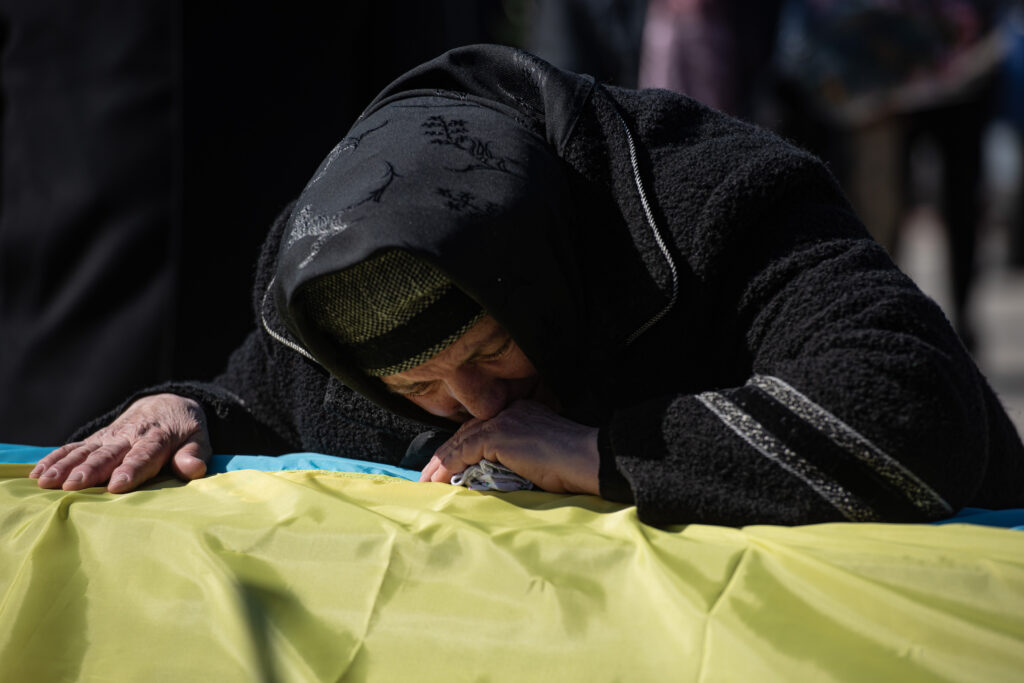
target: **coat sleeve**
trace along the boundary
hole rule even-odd
[[[171,381],[137,391],[116,407],[76,430],[69,439],[80,440],[112,421],[138,399],[154,394],[169,393],[192,399],[199,403],[206,415],[212,445],[217,453],[255,453],[272,455],[299,449],[300,444],[295,432],[290,426],[286,411],[267,411],[268,406],[286,404],[285,397],[276,395],[275,388],[282,386],[273,379],[274,373],[269,370],[268,358],[260,347],[259,333],[252,331],[245,341],[232,355],[226,372],[211,382],[191,381]],[[263,370],[263,380],[253,381]]]
[[[160,393],[174,393],[197,401],[206,413],[212,446],[217,453],[247,453],[272,455],[297,451],[310,451],[397,464],[405,453],[409,443],[424,428],[387,413],[333,378],[294,344],[265,294],[275,271],[277,248],[289,213],[286,209],[271,228],[261,254],[254,291],[255,328],[229,358],[225,371],[211,382],[177,381],[146,388],[76,432],[71,439],[80,439],[108,423],[140,397]]]
[[[619,410],[600,432],[602,493],[609,497],[635,500],[641,520],[656,524],[702,522],[736,525],[755,523],[797,524],[827,521],[921,521],[949,517],[967,503],[995,507],[1021,504],[1023,449],[1003,409],[937,306],[894,266],[878,243],[830,229],[829,222],[844,220],[836,210],[828,206],[804,209],[780,220],[715,264],[709,290],[723,293],[714,304],[723,322],[704,331],[717,341],[704,360],[727,354],[731,367],[740,369],[732,382],[691,393],[663,395]],[[738,287],[714,278],[726,276],[740,283]]]

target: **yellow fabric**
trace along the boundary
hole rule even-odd
[[[1024,535],[1017,531],[971,526],[848,524],[734,529],[697,525],[660,530],[637,523],[634,510],[597,499],[536,493],[490,494],[364,475],[317,472],[231,472],[181,486],[168,482],[120,497],[95,489],[72,493],[39,490],[27,476],[29,465],[0,465],[0,681],[558,681],[1019,681],[1024,670]]]

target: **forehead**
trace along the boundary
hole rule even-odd
[[[465,362],[481,349],[508,336],[506,331],[492,316],[485,314],[481,319],[450,345],[428,361],[400,373],[380,377],[385,384],[394,385],[421,381],[434,378],[448,370]]]

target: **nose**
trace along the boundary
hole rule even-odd
[[[473,417],[480,419],[491,419],[506,407],[508,402],[508,392],[504,381],[482,372],[479,367],[469,366],[457,370],[446,382],[449,394],[461,407]]]

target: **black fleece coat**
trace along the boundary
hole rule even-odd
[[[393,82],[368,111],[409,95],[433,95],[496,103],[544,139],[565,165],[566,189],[575,214],[567,235],[576,250],[583,292],[574,319],[586,320],[575,364],[573,418],[600,427],[602,496],[636,503],[640,519],[648,523],[793,524],[835,520],[913,521],[947,517],[966,504],[994,508],[1024,505],[1024,447],[1003,409],[936,305],[899,271],[859,222],[821,162],[761,129],[731,119],[679,94],[605,87],[510,48],[478,46],[454,50]],[[232,356],[226,372],[211,383],[178,382],[142,392],[171,391],[198,400],[207,412],[213,447],[218,452],[277,453],[308,450],[391,463],[403,462],[413,440],[435,422],[350,375],[347,385],[309,357],[271,291],[282,239],[297,218],[289,207],[270,231],[261,257],[254,298],[258,327]],[[525,318],[508,326],[514,338],[530,334]]]

